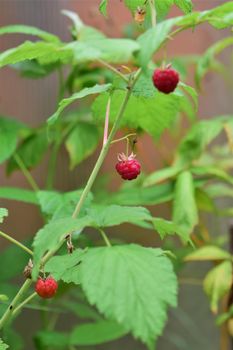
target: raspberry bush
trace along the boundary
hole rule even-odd
[[[77,14],[66,10],[62,12],[71,23],[70,42],[64,42],[57,36],[38,28],[17,24],[0,28],[0,36],[15,33],[35,36],[37,41],[28,40],[0,54],[0,69],[9,66],[26,78],[42,79],[50,74],[59,74],[58,102],[54,113],[40,126],[33,128],[7,116],[0,116],[0,161],[5,167],[8,175],[20,170],[27,180],[30,188],[0,187],[0,198],[25,202],[38,207],[45,225],[22,244],[15,239],[16,233],[8,234],[0,230],[0,237],[12,243],[0,256],[0,332],[0,349],[25,349],[23,337],[14,330],[18,317],[24,317],[25,308],[38,310],[44,325],[33,336],[35,349],[91,349],[127,336],[141,341],[141,348],[155,349],[168,321],[168,311],[177,307],[183,269],[192,262],[210,262],[208,271],[201,282],[210,302],[210,308],[220,329],[221,339],[220,350],[227,350],[230,337],[233,333],[232,322],[233,309],[232,258],[233,249],[227,249],[228,233],[216,238],[210,234],[208,220],[232,215],[232,208],[219,205],[219,198],[233,196],[232,162],[233,128],[232,115],[213,116],[209,119],[201,119],[197,111],[203,77],[211,70],[225,73],[218,55],[233,44],[230,32],[233,21],[233,1],[227,1],[219,6],[203,12],[194,11],[192,0],[124,0],[125,10],[132,12],[132,21],[124,38],[109,38],[98,29],[86,25]],[[201,57],[168,57],[164,60],[166,49],[181,31],[192,28],[191,38],[196,35],[195,28],[205,22],[216,30],[226,30],[226,37],[208,48]],[[56,186],[57,160],[64,145],[67,151],[71,171],[91,155],[98,154],[89,177],[83,181],[83,187],[62,193]],[[149,173],[145,165],[149,157],[137,143],[146,133],[156,149],[163,150],[162,137],[165,131],[170,139],[176,138],[176,147],[170,150],[171,161],[163,160],[165,166]],[[132,234],[124,244],[122,238],[128,227],[122,224],[134,225],[143,232],[149,233],[154,241],[153,247],[137,245]],[[30,171],[40,164],[46,154],[49,159],[46,184],[40,189]],[[99,173],[107,155],[118,160],[116,167],[106,178]],[[113,16],[110,0],[100,2],[100,16]],[[170,217],[157,217],[157,206],[168,203]],[[173,5],[180,9],[180,16],[167,18]],[[195,86],[188,85],[186,72],[190,68],[195,81]],[[60,317],[65,320],[71,313],[77,322],[69,327],[70,322],[59,323]],[[0,208],[0,224],[8,216],[8,208]],[[172,347],[177,348],[177,338],[167,330]],[[114,183],[114,191],[109,191],[108,182],[120,181],[119,189]],[[185,282],[191,283],[196,280],[191,274]],[[118,155],[116,143],[123,153]]]

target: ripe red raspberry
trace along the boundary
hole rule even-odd
[[[121,176],[124,180],[132,180],[137,178],[137,177],[140,173],[141,166],[139,162],[135,159],[135,155],[132,154],[128,157],[123,154],[120,154],[118,158],[119,162],[116,165],[116,169],[117,171]]]
[[[177,71],[173,69],[168,65],[167,67],[163,68],[156,69],[153,74],[152,78],[154,86],[160,91],[166,94],[168,94],[174,91],[177,86],[179,82],[179,75]]]
[[[49,299],[47,298],[52,298],[55,294],[57,290],[58,286],[57,282],[55,281],[53,277],[50,277],[43,279],[40,277],[39,277],[36,283],[35,288],[36,293],[42,298]]]

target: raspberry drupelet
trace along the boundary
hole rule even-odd
[[[124,180],[131,180],[136,179],[139,174],[140,174],[141,166],[139,162],[135,159],[135,155],[133,154],[132,154],[128,157],[122,153],[118,157],[118,162],[116,165],[116,169],[117,171],[121,176]]]

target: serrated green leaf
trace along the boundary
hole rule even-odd
[[[127,245],[125,246],[119,246],[89,249],[85,255],[80,266],[80,276],[83,289],[90,303],[96,305],[99,311],[107,317],[116,321],[133,333],[133,335],[148,344],[153,343],[163,330],[167,317],[166,310],[169,305],[176,306],[177,281],[170,262],[163,254],[161,249],[147,248],[135,245]],[[93,266],[95,266],[95,272],[93,275]]]
[[[34,265],[33,272],[33,277],[36,278],[38,273],[41,258],[42,258],[45,253],[55,248],[58,244],[64,240],[66,235],[76,230],[81,230],[86,226],[90,225],[90,219],[86,217],[78,219],[67,218],[61,219],[51,222],[38,231],[34,239],[33,245],[34,249],[33,261]]]
[[[2,223],[4,219],[4,217],[7,217],[8,215],[8,210],[4,208],[0,208],[0,223]]]
[[[217,55],[223,51],[226,48],[232,45],[233,45],[233,38],[231,37],[227,37],[215,43],[215,44],[208,48],[208,49],[201,57],[198,61],[196,70],[195,75],[195,79],[197,87],[200,88],[201,81],[205,75],[212,67],[212,66],[215,62],[215,55]]]
[[[148,222],[145,221],[151,221],[151,215],[149,211],[145,208],[141,207],[131,207],[115,205],[104,206],[98,205],[91,208],[87,209],[87,213],[91,220],[96,226],[101,227],[109,227],[122,224],[123,223],[130,223],[144,227],[148,227]]]
[[[8,25],[10,26],[1,27],[0,30],[0,35],[7,34],[26,34],[30,35],[37,36],[45,41],[58,43],[60,40],[58,37],[52,34],[38,28],[32,26],[22,25]]]
[[[102,0],[99,6],[99,9],[102,14],[106,17],[107,17],[107,8],[108,0]]]
[[[182,230],[188,234],[192,233],[195,226],[198,222],[198,215],[197,208],[195,200],[195,192],[193,179],[191,174],[189,171],[185,171],[180,173],[176,181],[174,198],[173,207],[173,219],[174,223],[178,225]]]
[[[23,140],[16,150],[17,156],[19,156],[23,163],[27,169],[31,169],[35,167],[42,159],[46,152],[48,147],[48,142],[46,130],[42,130],[38,132],[29,136]],[[20,169],[19,166],[14,157],[13,157],[11,158],[10,158],[7,164],[7,174],[10,174],[16,170]]]
[[[59,107],[57,110],[48,120],[49,125],[51,125],[55,123],[64,109],[69,105],[75,101],[77,100],[93,94],[98,94],[107,91],[111,88],[112,85],[110,84],[106,84],[100,85],[96,84],[95,86],[89,88],[85,88],[82,90],[74,94],[68,98],[62,99],[59,103]]]
[[[229,27],[233,25],[233,2],[231,1],[227,1],[227,2],[210,10],[206,11],[200,13],[200,21],[207,21],[214,27],[218,29],[223,29]]]
[[[94,323],[89,323],[80,325],[74,328],[71,334],[70,338],[70,342],[72,345],[81,346],[96,345],[101,344],[115,340],[122,337],[128,333],[126,329],[117,323],[113,321],[104,320]]]
[[[207,295],[209,296],[210,300],[210,304],[212,312],[216,313],[218,310],[218,304],[219,300],[229,292],[232,285],[232,265],[231,261],[225,261],[220,264],[211,270],[210,271],[206,276],[204,280],[204,289]]]
[[[81,162],[90,156],[95,150],[98,144],[100,135],[98,129],[95,125],[88,123],[83,122],[79,122],[72,131],[67,138],[65,143],[70,159],[70,168],[72,169]]]
[[[174,0],[175,5],[181,9],[185,14],[189,14],[188,13],[192,12],[193,6],[192,0]]]
[[[72,58],[72,50],[68,49],[67,47],[60,44],[41,42],[33,42],[27,41],[17,47],[7,50],[0,54],[0,68],[4,66],[17,63],[22,61],[34,59],[39,59],[39,61],[47,64],[53,62],[60,61],[65,61],[68,59]]]
[[[231,259],[231,255],[226,251],[216,246],[214,246],[208,245],[210,246],[205,246],[200,248],[189,254],[185,257],[185,261],[206,261],[211,260],[215,261],[222,260]]]
[[[24,125],[17,121],[13,119],[9,118],[0,117],[0,138],[1,142],[0,153],[0,163],[2,163],[11,156],[11,154],[15,151],[17,143],[17,139],[20,131],[24,126]]]
[[[170,221],[159,218],[153,218],[152,221],[153,224],[155,229],[158,233],[160,235],[161,239],[163,239],[168,235],[172,235],[176,234],[181,238],[184,240],[186,240],[189,238],[187,234],[183,229],[179,227],[174,223]]]
[[[155,138],[159,137],[163,131],[171,125],[179,109],[181,96],[175,94],[165,95],[165,94],[157,92],[153,98],[140,97],[132,95],[126,107],[122,120],[121,126],[126,126],[130,128],[141,128]],[[108,99],[108,94],[102,94],[96,98],[92,106],[93,116],[97,122],[103,122],[104,120],[105,112]],[[116,114],[121,104],[125,94],[123,91],[115,91],[111,99],[110,123],[112,123],[115,119]]]
[[[67,217],[71,217],[77,203],[82,194],[83,190],[77,190],[79,191],[74,191],[62,193],[57,192],[53,191],[41,191],[37,192],[37,196],[42,212],[49,216],[52,220],[60,219]],[[92,194],[90,192],[85,201],[82,209],[79,216],[83,216],[84,212],[85,212],[86,206],[89,206],[93,198]]]
[[[72,254],[70,254],[59,256],[52,257],[45,266],[45,271],[51,273],[53,277],[57,280],[62,280],[67,283],[71,283],[72,282],[76,284],[80,284],[79,269],[79,265],[82,260],[83,256],[86,253],[80,249],[76,249]]]
[[[0,337],[0,350],[5,350],[9,348],[9,346],[3,342],[3,341]]]
[[[176,176],[182,169],[181,167],[168,167],[157,171],[151,174],[147,177],[146,178],[143,184],[143,186],[148,187],[146,186],[151,186],[160,182],[171,178]]]
[[[38,201],[35,192],[30,190],[20,189],[22,188],[8,187],[0,187],[0,198],[12,200],[19,201],[32,204],[38,204]]]
[[[141,47],[137,57],[139,61],[141,66],[144,68],[146,68],[148,64],[152,57],[160,47],[161,45],[167,37],[171,29],[176,22],[176,19],[169,19],[160,23],[155,27],[148,30],[144,33],[138,37],[137,41]]]

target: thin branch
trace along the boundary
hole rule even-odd
[[[111,101],[111,96],[110,94],[108,101],[106,109],[105,124],[104,129],[103,146],[106,144],[108,138],[108,134],[109,120],[110,111]]]
[[[33,293],[21,303],[15,308],[12,314],[13,316],[22,308],[28,303],[35,297],[37,296],[37,293],[35,292]]]
[[[34,179],[26,167],[22,160],[17,153],[16,155],[15,153],[14,158],[15,160],[25,177],[32,188],[35,192],[39,191],[39,187]]]
[[[151,11],[151,19],[152,27],[155,27],[156,25],[156,19],[157,15],[155,5],[155,0],[149,0],[149,3]]]
[[[100,228],[98,230],[100,233],[104,241],[108,247],[111,247],[112,246],[110,241],[104,231]]]
[[[100,59],[97,60],[97,61],[110,70],[120,77],[125,81],[128,82],[128,78],[117,69],[111,65],[104,61]]]
[[[124,140],[127,139],[132,136],[136,136],[138,134],[134,133],[131,133],[123,137],[112,141],[111,144],[113,144]]]
[[[31,250],[21,243],[7,234],[1,231],[0,232],[0,236],[1,236],[6,239],[12,243],[13,243],[28,253],[33,256],[33,254],[32,250]]]

